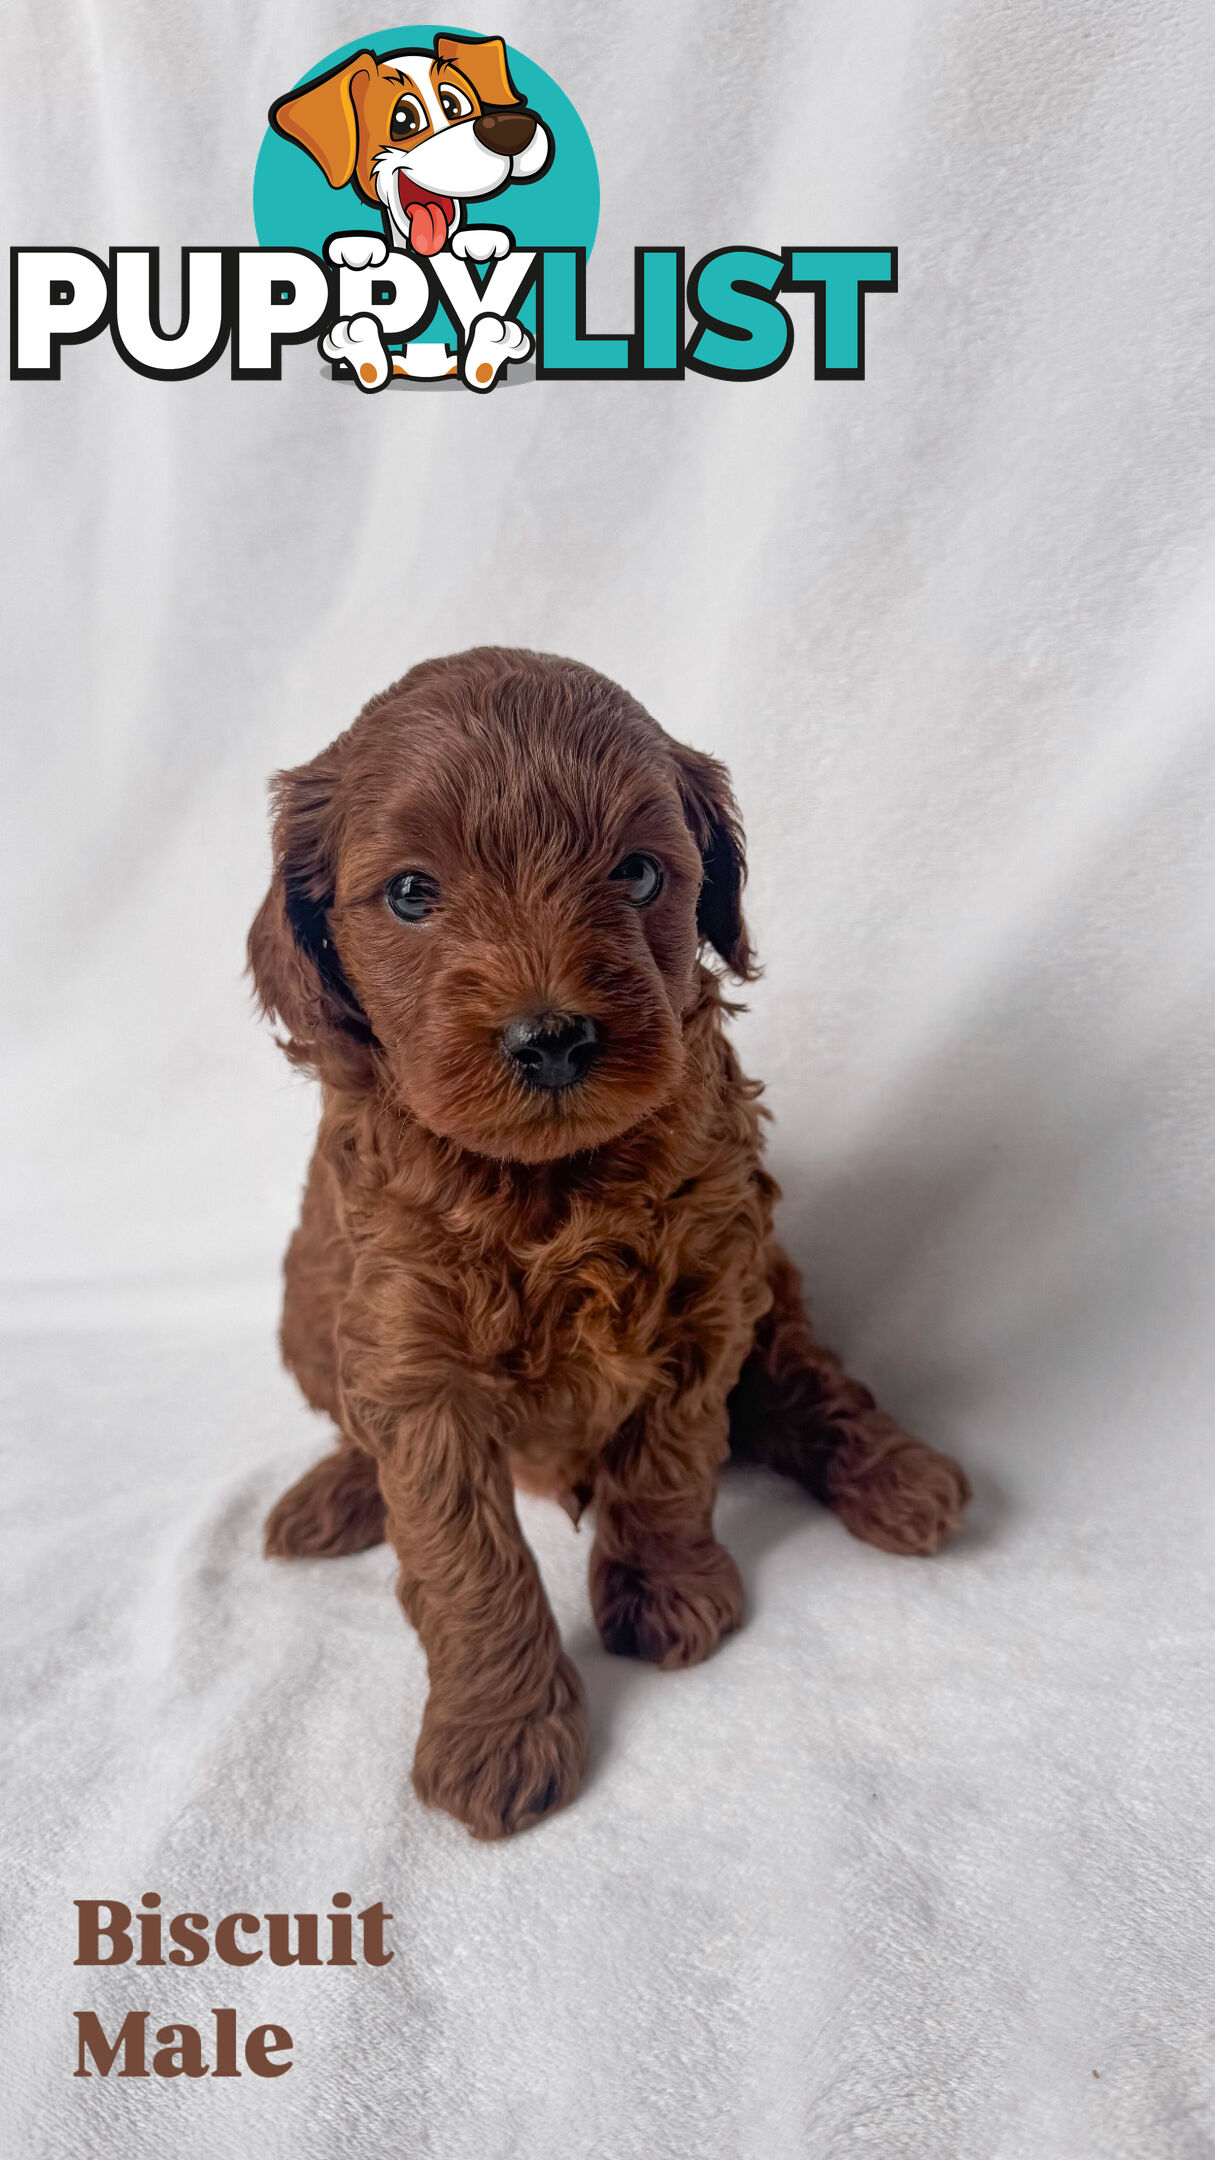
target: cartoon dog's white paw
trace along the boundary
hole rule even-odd
[[[392,364],[384,342],[379,322],[374,316],[365,313],[335,322],[320,340],[321,353],[337,364],[344,363],[350,367],[360,388],[367,393],[382,389],[392,376]]]
[[[501,259],[510,253],[512,244],[510,235],[502,230],[484,226],[471,226],[457,230],[450,243],[451,253],[461,260],[470,260],[481,263]]]
[[[325,252],[328,260],[336,266],[356,271],[378,268],[386,262],[389,250],[382,236],[369,232],[331,235],[326,244]]]
[[[487,312],[477,317],[471,327],[460,372],[467,387],[480,393],[491,390],[506,363],[527,360],[533,349],[534,341],[523,325]]]

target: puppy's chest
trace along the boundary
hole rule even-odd
[[[683,1345],[694,1336],[705,1370],[721,1364],[731,1382],[763,1303],[762,1210],[746,1197],[708,1222],[694,1186],[679,1199],[619,1217],[608,1224],[574,1213],[547,1234],[508,1240],[485,1257],[467,1319],[469,1357],[510,1380],[529,1451],[541,1454],[576,1431],[592,1446],[602,1444],[680,1363]]]
[[[632,1367],[645,1364],[659,1350],[668,1324],[670,1293],[680,1268],[679,1238],[672,1231],[665,1239],[641,1216],[608,1232],[570,1222],[553,1234],[504,1245],[486,1256],[482,1277],[487,1299],[483,1324],[473,1324],[472,1355],[491,1355],[498,1370],[514,1379],[521,1390],[536,1396],[597,1374],[600,1388],[614,1379],[624,1387]]]

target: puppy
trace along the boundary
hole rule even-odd
[[[281,1024],[287,1056],[322,1080],[320,1133],[286,1265],[282,1352],[308,1400],[337,1423],[339,1445],[276,1504],[266,1524],[266,1552],[284,1557],[355,1552],[389,1537],[400,1561],[399,1596],[425,1647],[431,1684],[412,1772],[417,1793],[487,1839],[520,1829],[574,1797],[586,1760],[585,1701],[515,1515],[513,1483],[593,1514],[589,1597],[605,1647],[673,1670],[702,1660],[742,1618],[741,1580],[712,1528],[718,1473],[728,1453],[782,1470],[837,1512],[854,1534],[895,1553],[930,1553],[956,1524],[970,1491],[958,1465],[905,1434],[811,1334],[794,1269],[772,1236],[775,1184],[762,1165],[758,1084],[744,1077],[725,1031],[722,969],[745,980],[754,970],[741,908],[743,838],[725,770],[670,738],[626,692],[585,666],[526,651],[481,649],[416,666],[318,757],[275,781],[274,880],[250,931],[250,964],[263,1009]]]
[[[269,115],[273,128],[309,153],[334,189],[352,184],[362,199],[381,208],[386,240],[364,233],[332,236],[326,248],[331,262],[355,270],[380,268],[393,248],[431,258],[447,248],[461,261],[489,262],[510,252],[511,234],[494,227],[464,225],[463,203],[499,194],[510,182],[537,180],[551,163],[553,142],[538,116],[526,107],[510,76],[503,40],[438,35],[432,51],[409,49],[378,58],[368,50],[275,102]],[[394,373],[422,376],[457,372],[445,345],[412,344],[398,360],[389,355],[375,317],[367,314],[336,322],[321,342],[329,358],[350,366],[361,389],[380,390]],[[527,359],[534,343],[525,328],[485,308],[472,325],[462,362],[467,386],[488,391],[507,361]]]

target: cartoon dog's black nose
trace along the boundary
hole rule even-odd
[[[509,110],[500,112],[488,111],[481,113],[473,123],[473,135],[486,147],[502,155],[512,157],[522,152],[532,140],[537,126],[536,116],[526,111]]]
[[[548,1014],[519,1016],[502,1028],[501,1041],[504,1054],[520,1079],[530,1087],[554,1091],[568,1088],[583,1078],[598,1054],[598,1036],[594,1023],[587,1017]]]

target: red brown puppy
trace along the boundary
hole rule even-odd
[[[810,1333],[796,1274],[771,1234],[775,1185],[763,1167],[757,1095],[727,1040],[719,963],[744,979],[753,965],[741,911],[743,840],[723,767],[670,739],[625,691],[583,665],[523,651],[482,649],[416,666],[315,760],[277,778],[273,883],[250,932],[250,962],[263,1007],[282,1024],[286,1054],[322,1080],[321,1130],[287,1261],[282,1350],[307,1399],[339,1426],[339,1446],[277,1503],[266,1525],[267,1552],[284,1556],[354,1552],[389,1537],[400,1560],[399,1595],[429,1658],[430,1690],[412,1773],[418,1793],[487,1838],[519,1829],[575,1795],[587,1756],[584,1699],[515,1516],[514,1483],[594,1514],[589,1592],[604,1645],[670,1669],[700,1661],[742,1617],[740,1577],[712,1530],[718,1471],[729,1452],[785,1471],[840,1514],[850,1531],[892,1552],[930,1553],[956,1524],[970,1490],[959,1466],[903,1432]]]

